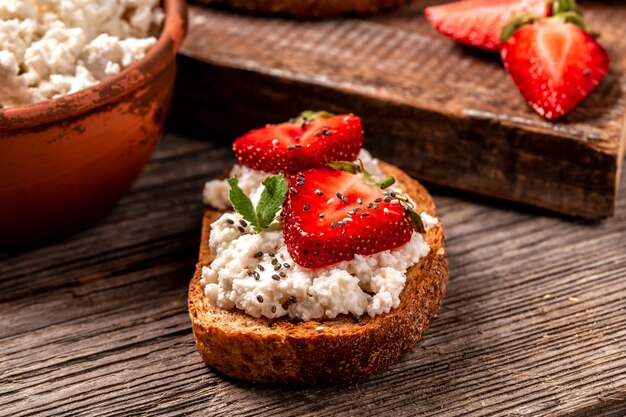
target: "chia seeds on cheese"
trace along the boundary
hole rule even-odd
[[[210,266],[203,267],[202,284],[209,302],[223,309],[238,308],[255,317],[266,317],[271,319],[285,316],[296,320],[331,319],[340,314],[350,314],[356,322],[364,313],[373,316],[386,313],[399,305],[399,296],[404,286],[406,269],[415,263],[430,251],[421,234],[414,233],[409,243],[393,251],[385,251],[369,256],[356,255],[354,259],[321,269],[313,270],[302,267],[294,262],[286,249],[279,216],[267,229],[259,233],[240,233],[236,228],[242,218],[238,213],[226,213],[212,224],[209,246],[216,256]],[[249,193],[258,196],[263,176],[244,167],[235,167],[241,182],[247,185]],[[382,176],[377,166],[372,169],[373,159],[363,151],[360,157],[369,172]],[[214,182],[205,189],[205,194],[215,195],[228,189]],[[424,213],[420,216],[427,227],[433,227],[437,220]],[[348,217],[333,224],[337,227],[352,219]],[[258,182],[255,189],[249,178],[253,178]],[[273,266],[268,272],[261,263]],[[274,263],[277,257],[285,262]],[[341,202],[345,202],[345,196],[340,195]],[[377,207],[369,203],[367,208]],[[367,210],[361,216],[368,216]]]

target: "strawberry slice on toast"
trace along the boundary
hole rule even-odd
[[[423,231],[423,225],[418,214],[413,211],[411,204],[404,195],[384,190],[394,181],[391,176],[381,182],[377,182],[365,172],[346,172],[326,167],[302,171],[288,177],[289,189],[282,213],[285,242],[291,256],[298,264],[310,268],[317,268],[352,259],[355,254],[368,255],[402,246],[409,241],[414,229]]]
[[[240,163],[245,166],[258,170],[274,173],[282,172],[289,173],[311,168],[325,166],[328,161],[341,160],[355,160],[363,143],[363,131],[360,118],[352,114],[336,116],[326,112],[314,112],[308,111],[302,113],[299,117],[288,122],[276,125],[268,125],[262,128],[250,131],[233,142],[233,149]]]

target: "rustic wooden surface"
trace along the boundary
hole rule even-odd
[[[182,78],[177,91],[180,95],[175,116],[235,134],[269,121],[282,121],[306,108],[366,114],[365,128],[370,137],[389,139],[377,142],[370,140],[368,146],[406,170],[435,183],[543,207],[569,214],[590,218],[606,217],[613,213],[617,178],[621,167],[626,137],[621,135],[626,105],[626,24],[626,4],[615,1],[585,2],[586,18],[599,31],[612,59],[611,73],[596,91],[573,113],[557,123],[548,122],[530,109],[497,58],[460,47],[433,30],[423,17],[423,8],[443,0],[420,0],[396,12],[369,18],[339,19],[316,22],[298,22],[277,18],[260,18],[196,6],[190,8],[189,34],[181,52],[188,58],[181,61]]]
[[[201,192],[203,182],[220,174],[232,161],[228,141],[201,140],[170,133],[165,137],[144,174],[111,215],[92,229],[44,248],[0,254],[0,416],[53,415],[182,415],[241,416],[289,415],[298,416],[413,416],[622,416],[626,415],[626,193],[622,193],[615,218],[600,223],[566,220],[549,214],[435,189],[433,193],[448,234],[450,278],[448,295],[439,316],[418,344],[386,373],[358,383],[310,388],[255,386],[223,378],[203,365],[194,345],[186,309],[187,284],[194,272],[202,213]]]

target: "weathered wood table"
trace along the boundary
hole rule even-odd
[[[567,220],[537,211],[434,189],[442,221],[447,225],[450,272],[449,294],[437,320],[418,344],[387,372],[365,381],[343,385],[303,388],[249,385],[224,378],[205,367],[195,349],[186,309],[187,284],[193,273],[197,254],[202,207],[200,195],[204,181],[220,174],[232,161],[227,137],[219,141],[197,139],[170,133],[165,137],[144,174],[112,214],[94,228],[55,244],[33,250],[0,254],[0,415],[9,416],[44,414],[87,415],[207,415],[216,416],[313,415],[374,416],[382,415],[483,416],[621,416],[626,415],[626,189],[623,185],[616,217],[600,223]]]

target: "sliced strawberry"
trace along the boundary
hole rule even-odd
[[[441,33],[461,43],[491,51],[498,51],[502,45],[500,38],[504,27],[508,24],[519,14],[544,17],[551,15],[551,7],[547,0],[465,0],[426,8],[425,13],[428,20]]]
[[[352,259],[355,254],[369,255],[401,246],[409,241],[413,230],[412,222],[403,205],[395,194],[385,192],[375,183],[365,180],[363,174],[353,174],[328,168],[321,168],[304,171],[288,177],[289,187],[288,196],[282,212],[285,240],[289,253],[298,264],[311,268],[317,268]]]
[[[505,66],[524,97],[539,114],[550,120],[558,118],[569,112],[594,89],[608,73],[609,65],[609,57],[600,44],[588,33],[580,27],[557,18],[551,18],[521,26],[504,45],[501,54]]]
[[[275,173],[280,172],[290,173],[309,168],[325,166],[327,161],[338,160],[354,160],[362,146],[363,140],[363,132],[360,118],[351,114],[334,116],[324,112],[306,112],[300,117],[292,121],[277,125],[268,125],[262,128],[251,131],[236,140],[233,144],[233,149],[242,165],[258,170]]]

